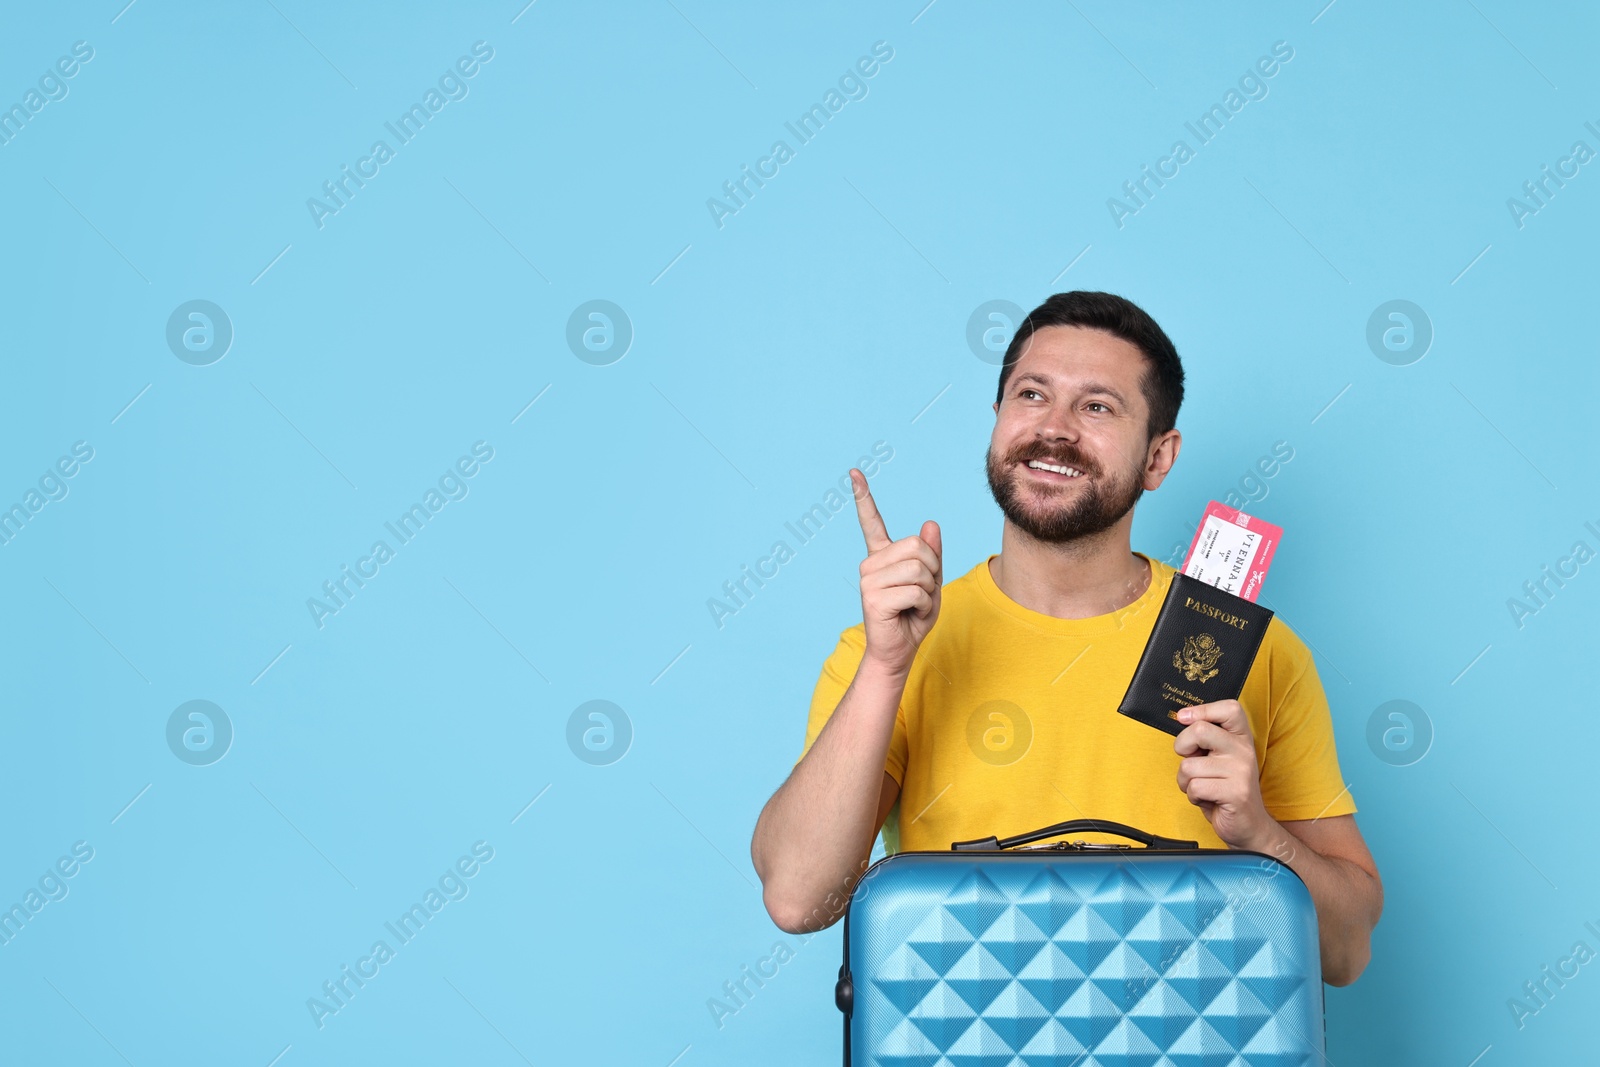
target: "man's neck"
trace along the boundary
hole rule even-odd
[[[1130,550],[1131,512],[1120,522],[1096,535],[1064,543],[1040,542],[1006,521],[1002,537],[1002,552],[988,563],[996,584],[1007,597],[1030,610],[1058,618],[1081,619],[1111,613],[1132,603],[1146,591],[1153,576],[1151,564]]]

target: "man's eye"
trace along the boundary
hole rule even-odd
[[[1103,409],[1109,412],[1110,408],[1106,405],[1100,402],[1090,402],[1090,407],[1098,407]]]
[[[1031,393],[1035,395],[1040,395],[1037,390],[1029,388],[1025,388],[1017,395],[1021,396],[1025,396]]]

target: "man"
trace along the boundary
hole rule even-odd
[[[1143,491],[1158,489],[1179,455],[1183,372],[1174,345],[1145,311],[1112,293],[1074,292],[1052,296],[1021,324],[1003,360],[987,457],[988,482],[1005,518],[1000,552],[944,586],[941,529],[930,519],[917,535],[892,541],[860,471],[850,471],[868,554],[859,570],[864,622],[844,631],[816,684],[802,756],[759,817],[750,849],[770,916],[787,932],[816,931],[841,917],[881,827],[887,851],[949,848],[951,841],[1016,834],[1075,817],[1113,820],[1168,837],[1274,855],[1303,879],[1317,907],[1324,981],[1346,986],[1364,970],[1382,903],[1381,882],[1354,819],[1355,806],[1340,776],[1326,697],[1305,644],[1275,615],[1239,698],[1186,708],[1177,739],[1116,712],[1175,571],[1129,547],[1133,508]]]

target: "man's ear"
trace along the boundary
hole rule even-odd
[[[1181,449],[1181,433],[1174,428],[1160,435],[1150,443],[1147,456],[1147,463],[1144,473],[1143,484],[1144,490],[1155,490],[1160,486],[1175,463]]]

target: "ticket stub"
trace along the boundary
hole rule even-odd
[[[1210,501],[1181,569],[1184,574],[1255,603],[1282,534],[1282,528],[1215,501]]]

